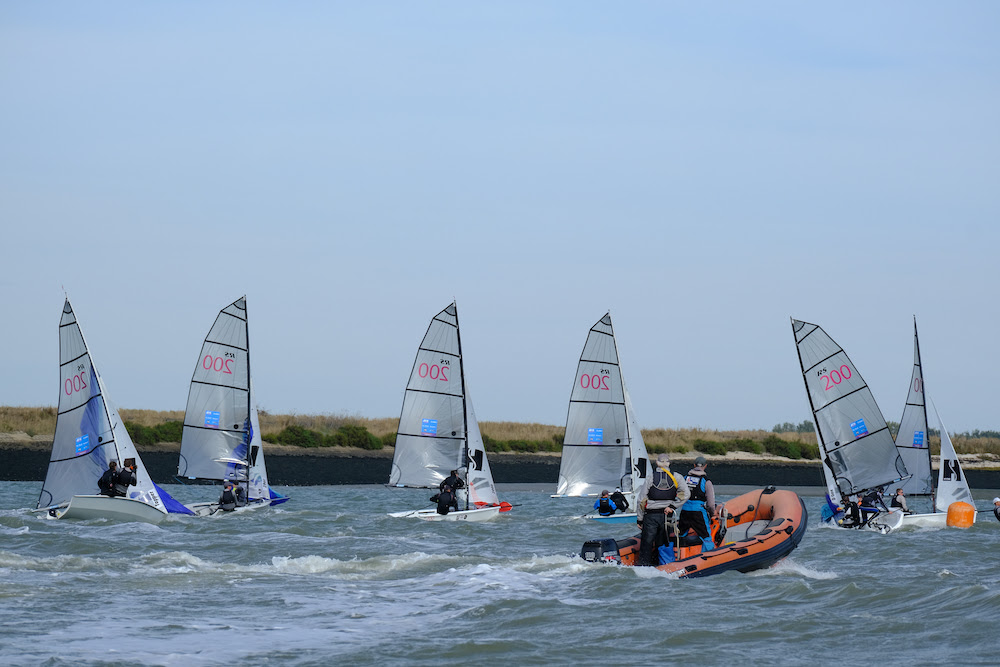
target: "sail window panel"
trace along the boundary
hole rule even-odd
[[[248,356],[246,352],[229,346],[206,342],[203,347],[193,375],[192,382],[201,382],[248,391]]]
[[[178,468],[178,475],[197,478],[220,480],[233,477],[227,473],[234,461],[244,459],[235,454],[236,449],[242,445],[244,437],[243,431],[218,431],[201,428],[195,428],[185,425],[183,429],[181,450]]]
[[[903,489],[906,495],[930,495],[933,491],[933,474],[926,449],[908,449],[898,446],[899,441],[897,437],[897,450],[908,472],[913,476],[896,486]]]
[[[597,447],[605,446],[612,447],[628,446],[625,408],[624,404],[574,403],[570,405],[564,444]]]
[[[212,342],[247,351],[247,322],[243,319],[228,313],[232,306],[221,311],[206,338],[206,342]],[[245,317],[245,313],[240,314]]]
[[[229,387],[193,383],[190,388],[185,414],[185,425],[216,430],[244,430],[249,408],[248,401],[248,391]]]
[[[614,336],[592,331],[588,336],[583,352],[581,355],[581,360],[593,361],[614,364],[618,364],[619,361]]]
[[[60,389],[58,405],[58,412],[61,413],[75,409],[86,403],[94,397],[100,394],[100,386],[95,377],[95,373],[88,353],[71,362],[60,366]]]
[[[54,436],[51,460],[55,461],[85,456],[96,450],[102,445],[112,441],[112,427],[108,420],[101,396],[96,396],[86,404],[59,415]],[[114,457],[113,450],[110,456]]]
[[[808,372],[816,364],[841,351],[840,346],[836,343],[820,328],[814,325],[806,324],[804,328],[796,332],[796,336],[803,369]]]
[[[390,484],[397,485],[435,488],[445,479],[452,469],[457,469],[460,465],[456,453],[461,451],[462,442],[453,438],[430,438],[399,434],[396,440],[394,457],[390,479]]]
[[[606,363],[597,363],[581,360],[578,367],[576,378],[570,400],[609,403],[624,403],[624,398],[621,374],[617,365]]]
[[[60,364],[64,364],[72,362],[88,351],[80,329],[78,325],[74,323],[68,326],[62,326],[59,331],[60,353]]]
[[[562,459],[557,491],[557,495],[576,496],[598,496],[602,490],[613,490],[622,485],[623,479],[630,470],[630,466],[627,447],[595,447],[564,445],[562,451]]]
[[[86,456],[66,461],[53,460],[49,465],[38,506],[45,507],[67,502],[75,495],[94,495],[99,494],[98,480],[108,468],[105,449],[103,445]],[[114,458],[113,451],[110,458]]]
[[[462,395],[462,379],[461,358],[444,353],[435,352],[419,349],[416,358],[407,387],[408,390],[442,393],[458,396]]]
[[[836,480],[842,494],[853,493],[874,488],[904,477],[907,473],[901,459],[897,455],[890,434],[886,430],[854,442],[830,453],[830,460],[837,474]]]
[[[457,357],[459,353],[458,330],[455,326],[442,322],[435,318],[431,322],[420,346],[421,350],[426,350],[448,354]]]
[[[405,394],[403,409],[398,430],[399,434],[416,436],[428,439],[441,438],[456,438],[463,439],[465,435],[465,418],[462,398],[453,396],[410,391]]]

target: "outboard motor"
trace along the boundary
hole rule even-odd
[[[616,540],[612,538],[604,538],[606,539],[589,540],[584,543],[580,553],[581,558],[589,562],[621,563],[621,559]]]

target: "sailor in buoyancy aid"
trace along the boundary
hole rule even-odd
[[[108,468],[98,480],[98,484],[101,495],[112,497],[115,497],[114,485],[117,474],[117,462],[113,460],[108,462]]]
[[[226,480],[222,494],[220,496],[218,503],[220,507],[223,511],[234,511],[237,506],[236,494],[234,492],[232,483]]]
[[[642,530],[637,565],[653,565],[652,559],[654,550],[667,542],[666,523],[667,518],[676,512],[690,496],[690,491],[682,479],[672,474],[669,469],[670,459],[668,454],[664,453],[658,455],[654,470],[646,479],[637,498],[637,523]]]
[[[436,502],[437,506],[436,510],[439,515],[447,515],[452,508],[456,511],[459,509],[457,499],[449,485],[444,485],[442,489],[438,494],[434,494],[430,499],[432,502]]]
[[[994,505],[993,512],[998,521],[1000,521],[1000,497],[996,497],[993,499]]]
[[[711,535],[711,524],[710,517],[715,513],[715,497],[713,484],[707,477],[705,469],[708,461],[702,456],[698,456],[695,460],[695,467],[690,470],[684,479],[691,493],[690,497],[681,508],[679,527],[680,534],[684,535],[688,529],[693,529],[702,541],[702,553],[713,550],[715,545]]]
[[[594,508],[602,516],[610,516],[614,514],[616,510],[616,506],[611,499],[608,490],[602,490],[600,497],[594,502]]]
[[[626,497],[619,488],[616,488],[614,492],[609,497],[618,510],[624,513],[629,509],[630,505]]]
[[[135,465],[133,462],[131,466],[123,465],[116,475],[114,483],[114,496],[127,497],[128,493],[128,487],[137,485],[137,478],[135,472]]]

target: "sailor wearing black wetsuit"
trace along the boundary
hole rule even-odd
[[[653,551],[666,542],[667,536],[665,526],[666,518],[676,512],[690,496],[690,492],[683,480],[674,476],[669,469],[669,454],[659,454],[652,474],[646,478],[637,500],[637,523],[642,530],[637,565],[653,565],[652,558]]]
[[[616,507],[618,511],[625,512],[629,509],[630,505],[627,499],[620,489],[616,489],[614,493],[610,494],[610,498],[612,502]]]
[[[445,486],[448,486],[453,491],[464,488],[465,484],[463,480],[458,475],[457,470],[452,470],[449,476],[442,481],[439,485],[439,490],[443,491]]]
[[[444,485],[441,491],[430,498],[431,502],[437,502],[437,513],[441,515],[447,515],[452,508],[457,511],[459,509],[457,499],[453,493],[449,485]]]
[[[98,482],[100,494],[111,497],[115,497],[114,485],[117,474],[117,462],[113,460],[108,463],[108,469],[103,473]]]
[[[132,468],[126,467],[122,467],[115,477],[114,488],[114,496],[127,497],[129,486],[135,486],[137,482],[133,464]]]
[[[715,504],[714,487],[711,481],[707,479],[705,468],[708,462],[704,457],[700,456],[695,459],[695,467],[691,469],[685,479],[691,495],[681,508],[679,527],[680,535],[684,535],[688,529],[693,529],[702,541],[702,553],[714,550],[715,545],[711,535],[710,515],[715,512]]]

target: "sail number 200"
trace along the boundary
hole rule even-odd
[[[601,368],[600,374],[596,374],[592,375],[586,374],[581,375],[580,380],[580,386],[584,389],[611,390],[608,385],[609,371]]]
[[[840,384],[843,380],[850,379],[852,375],[851,369],[846,365],[842,365],[839,370],[835,369],[826,374],[821,375],[820,379],[826,381],[825,391],[829,391],[834,386]]]

